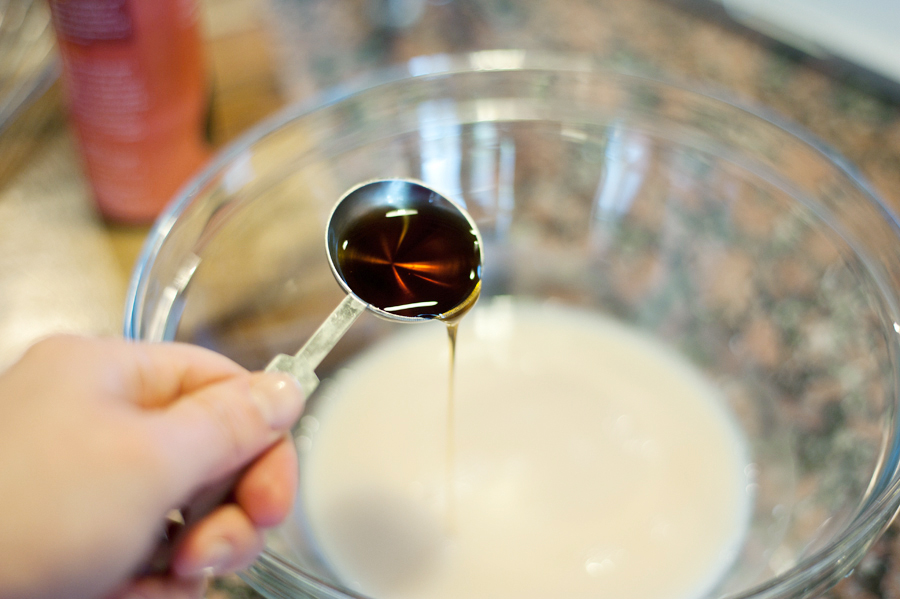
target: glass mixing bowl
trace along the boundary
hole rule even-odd
[[[483,301],[505,295],[603,313],[655,337],[690,361],[714,384],[747,437],[752,521],[734,564],[710,596],[803,597],[817,595],[849,572],[889,523],[898,507],[897,355],[900,236],[895,218],[854,170],[826,147],[766,114],[680,87],[608,70],[584,60],[494,50],[456,57],[421,57],[352,91],[336,92],[317,106],[291,108],[238,140],[177,197],[153,229],[133,279],[125,324],[126,337],[145,340],[179,340],[210,347],[255,370],[279,353],[294,353],[343,296],[325,260],[324,227],[333,202],[348,188],[372,178],[399,177],[423,180],[468,207],[485,240]],[[299,506],[291,520],[270,533],[264,554],[243,576],[268,597],[356,597],[317,558],[301,535],[303,513]],[[317,371],[325,381],[352,357],[404,329],[365,313]]]

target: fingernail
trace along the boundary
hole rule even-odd
[[[273,430],[286,430],[292,426],[302,411],[304,396],[299,384],[292,376],[282,373],[258,373],[253,375],[251,383],[251,394],[264,419]]]
[[[212,572],[216,574],[225,573],[233,559],[233,551],[232,547],[227,541],[221,540],[216,540],[209,548],[205,557],[201,561],[198,570],[204,573]]]

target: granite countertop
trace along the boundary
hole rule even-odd
[[[889,205],[900,213],[900,101],[839,76],[826,75],[811,60],[663,0],[567,0],[563,2],[493,0],[208,0],[206,7],[210,65],[216,85],[213,126],[214,143],[224,145],[254,123],[290,101],[303,99],[363,72],[423,54],[503,47],[591,53],[610,64],[722,93],[747,104],[763,106],[808,130],[857,165]],[[58,87],[53,87],[0,137],[0,155],[6,166],[0,173],[0,361],[2,369],[36,338],[55,331],[119,335],[127,280],[148,229],[104,224],[94,212],[65,121]],[[827,595],[833,597],[900,597],[900,525],[893,525],[852,573]],[[218,599],[258,596],[235,576],[213,581],[208,597]]]

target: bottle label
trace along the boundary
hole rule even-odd
[[[89,127],[96,133],[112,136],[123,141],[137,141],[146,135],[146,116],[151,107],[151,98],[139,60],[130,54],[93,56],[74,53],[63,57],[64,73],[69,99],[69,111],[84,126]]]
[[[98,41],[113,41],[130,39],[133,33],[132,21],[129,9],[129,0],[51,0],[52,16],[55,29],[58,35],[73,43],[86,44]]]

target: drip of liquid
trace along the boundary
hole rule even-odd
[[[428,200],[409,207],[380,206],[355,219],[337,240],[337,272],[358,297],[385,312],[410,317],[437,319],[446,323],[450,349],[446,439],[445,490],[447,507],[446,526],[449,535],[454,527],[455,418],[454,413],[454,387],[457,332],[460,320],[475,304],[481,289],[481,250],[478,235],[463,214],[443,204]]]
[[[447,407],[446,439],[445,478],[445,489],[447,509],[445,525],[448,534],[452,534],[455,527],[455,489],[453,483],[456,469],[455,464],[455,382],[457,337],[459,325],[459,319],[447,323],[447,329],[449,345],[449,373]]]

